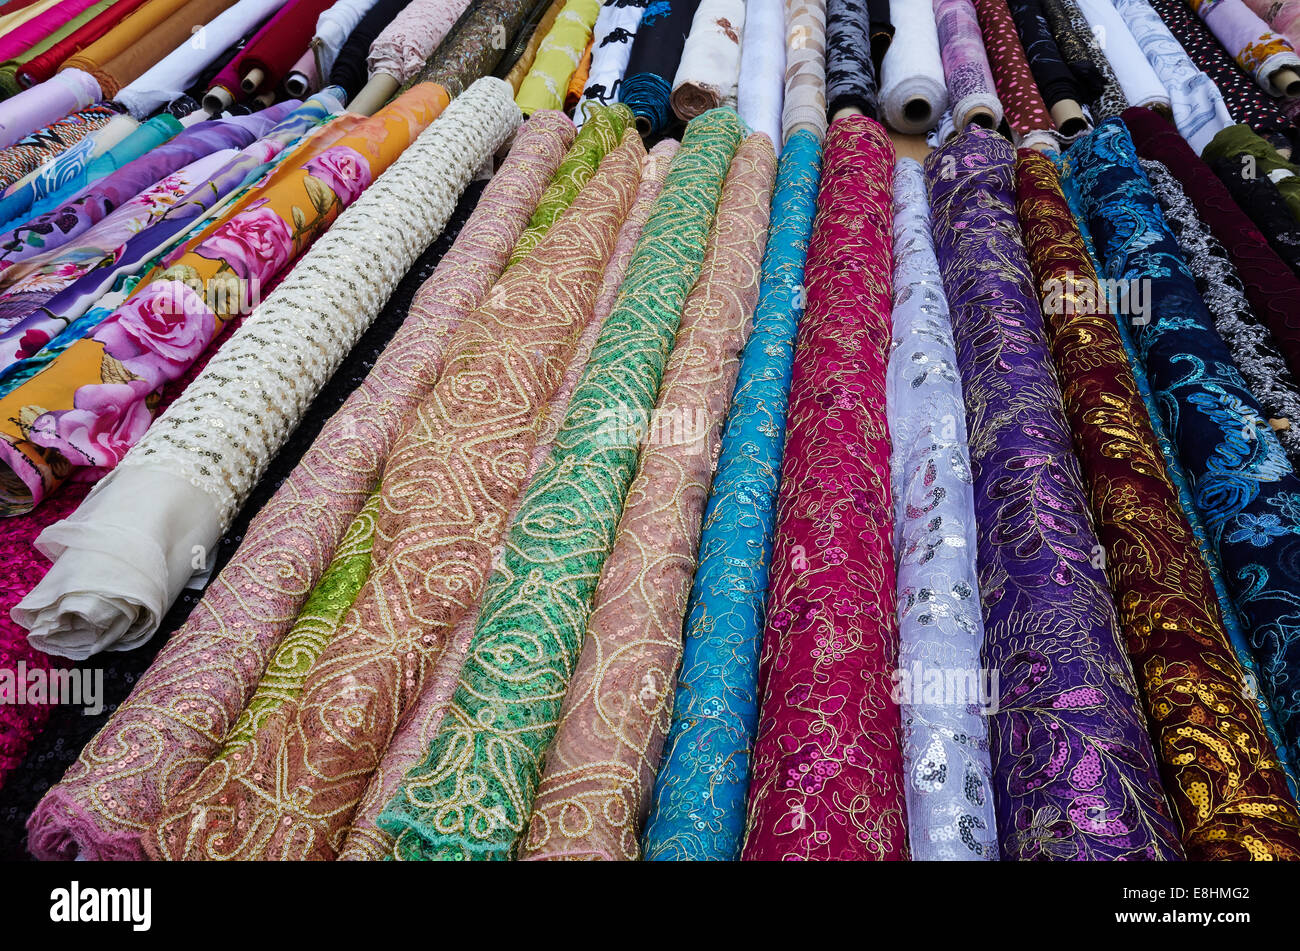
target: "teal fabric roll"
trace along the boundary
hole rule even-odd
[[[779,167],[759,302],[750,339],[744,351],[701,536],[699,563],[688,604],[683,661],[676,691],[672,721],[644,839],[643,854],[647,860],[737,860],[743,841],[750,755],[758,714],[757,681],[767,583],[795,341],[804,302],[804,268],[815,212],[821,165],[821,143],[810,131],[800,130],[787,142]]]

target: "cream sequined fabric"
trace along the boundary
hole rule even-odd
[[[194,779],[247,702],[270,655],[330,559],[348,524],[369,494],[404,414],[421,396],[420,371],[436,373],[438,341],[419,346],[419,333],[435,326],[423,312],[399,333],[367,380],[326,427],[309,454],[251,526],[245,543],[129,697],[28,820],[30,849],[42,857],[128,858],[140,856],[139,833]],[[520,122],[507,84],[486,78],[465,92],[335,224],[95,493],[103,497],[93,513],[84,504],[75,519],[129,522],[132,508],[161,505],[161,494],[132,490],[136,478],[172,476],[170,485],[193,497],[184,524],[206,519],[209,548],[322,383],[375,314],[409,264],[443,226],[466,182]],[[449,301],[476,303],[495,279],[573,133],[571,123],[559,116],[564,138],[556,143],[554,117],[533,136],[520,134],[521,155],[486,192],[462,237],[471,253],[458,257],[459,242],[412,306],[439,310]],[[83,581],[86,561],[104,553],[69,550],[50,572],[70,558],[69,577]],[[426,289],[459,266],[457,277],[426,296]],[[111,597],[112,566],[97,569]],[[438,315],[455,324],[465,311]],[[156,546],[165,550],[174,542],[159,536]],[[476,245],[483,229],[495,236]]]

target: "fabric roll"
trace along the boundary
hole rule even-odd
[[[139,77],[118,92],[114,99],[138,118],[144,118],[189,89],[206,69],[218,60],[225,50],[256,28],[258,24],[284,5],[284,0],[240,0],[206,23],[187,40]]]
[[[43,257],[64,246],[145,189],[193,161],[218,150],[243,148],[272,129],[276,122],[292,109],[280,104],[257,116],[241,117],[205,123],[186,129],[93,184],[89,188],[58,206],[31,219],[0,237],[0,287],[7,286],[9,269],[34,258]]]
[[[925,3],[914,3],[909,0],[893,0],[890,9],[895,31],[895,39],[884,58],[881,71],[880,102],[883,117],[890,127],[906,134],[922,134],[935,126],[948,108],[948,98],[933,5]]]
[[[0,34],[0,63],[11,60],[57,30],[92,6],[97,0],[60,0],[57,3],[19,25],[12,27]]]
[[[891,189],[894,155],[885,129],[867,117],[849,115],[831,124],[805,276],[807,299],[794,359],[759,679],[760,717],[754,743],[743,859],[903,859],[907,857],[899,712],[890,683],[898,648],[885,387],[891,305]]]
[[[494,570],[450,705],[422,761],[405,775],[399,790],[380,815],[377,826],[394,838],[394,857],[510,858],[523,834],[545,751],[556,725],[565,686],[577,658],[593,591],[612,539],[683,303],[695,280],[725,174],[744,131],[734,111],[714,110],[691,122],[634,253],[616,305],[604,324],[547,459],[523,497],[507,535],[503,558]],[[552,520],[558,512],[570,528],[557,534]]]
[[[514,36],[527,18],[534,4],[531,0],[476,0],[437,49],[416,80],[436,82],[454,95],[474,82],[477,78],[491,74],[503,54],[501,38]]]
[[[618,96],[619,101],[631,109],[643,135],[655,134],[665,129],[672,117],[670,101],[673,83],[695,15],[702,0],[661,0],[646,7],[634,37]]]
[[[469,5],[469,0],[413,0],[388,24],[371,45],[367,60],[370,75],[385,74],[405,83],[416,75]]]
[[[1228,347],[1242,376],[1263,407],[1294,468],[1300,461],[1300,425],[1277,428],[1273,421],[1300,420],[1300,392],[1296,380],[1247,300],[1244,286],[1226,250],[1197,213],[1194,205],[1168,169],[1158,162],[1143,160],[1142,166],[1162,207],[1162,212],[1181,249],[1220,337]],[[1243,179],[1237,175],[1238,165],[1216,170],[1242,208],[1247,211],[1258,186],[1273,187],[1267,178]],[[1273,211],[1291,224],[1293,254],[1300,251],[1300,234],[1279,201]],[[1278,250],[1276,237],[1271,243]]]
[[[1300,222],[1290,213],[1285,196],[1268,176],[1257,174],[1253,165],[1238,155],[1211,161],[1210,167],[1227,188],[1237,206],[1248,216],[1280,259],[1284,261],[1294,274],[1300,275]]]
[[[1212,165],[1219,160],[1227,160],[1235,164],[1250,178],[1266,178],[1271,181],[1283,198],[1295,223],[1300,221],[1300,167],[1281,156],[1276,149],[1246,125],[1239,124],[1227,127],[1218,133],[1202,152],[1204,162]]]
[[[87,108],[101,99],[100,87],[92,76],[80,70],[69,70],[34,88],[23,92],[0,103],[0,148],[7,148],[74,112]]]
[[[120,111],[112,104],[102,102],[72,111],[37,131],[25,136],[14,144],[0,151],[0,187],[7,189],[49,161],[63,154],[87,136],[102,130]]]
[[[647,4],[643,2],[622,4],[617,0],[608,0],[601,9],[593,29],[592,63],[582,97],[574,111],[574,120],[580,129],[585,120],[589,105],[609,105],[618,101],[619,91],[628,62],[633,42]]]
[[[525,260],[507,271],[478,310],[467,316],[448,345],[447,366],[426,401],[416,409],[385,465],[377,508],[371,573],[304,681],[300,696],[263,724],[237,765],[214,760],[146,838],[146,850],[165,858],[332,858],[343,844],[352,815],[399,722],[410,709],[456,621],[478,600],[490,568],[490,554],[525,473],[513,460],[532,452],[538,413],[549,403],[589,315],[614,241],[635,196],[645,147],[631,130],[570,208]],[[323,730],[314,727],[329,710],[357,703],[358,691],[371,698],[366,713]],[[484,403],[480,382],[489,376],[493,392],[512,394],[508,401]],[[341,747],[336,743],[340,728],[351,735]]]
[[[284,83],[286,91],[308,94],[319,89],[321,85],[320,77],[314,51],[310,49],[303,53],[286,76]]]
[[[915,860],[996,860],[998,853],[987,722],[971,697],[927,697],[915,685],[924,684],[927,670],[978,672],[984,637],[976,566],[977,532],[964,403],[947,303],[934,250],[924,172],[915,160],[900,159],[895,169],[893,198],[894,258],[893,326],[886,399],[893,450],[891,462],[900,644],[898,666],[912,687],[900,697],[909,842]]]
[[[739,857],[743,837],[750,754],[758,715],[757,678],[791,369],[798,326],[803,310],[804,265],[815,212],[821,161],[821,143],[811,131],[801,130],[788,141],[778,170],[759,299],[751,336],[743,353],[703,525],[696,572],[686,613],[683,656],[668,733],[643,843],[646,860],[733,860]]]
[[[701,521],[727,409],[758,294],[776,160],[767,137],[751,136],[738,148],[724,183],[698,279],[684,303],[681,320],[618,529],[594,593],[583,644],[562,706],[519,857],[534,860],[575,859],[634,860],[640,857],[639,837],[670,717],[674,677],[681,655],[682,622],[695,568]]]
[[[1245,5],[1255,14],[1267,23],[1270,28],[1282,35],[1295,47],[1300,47],[1300,6],[1287,0],[1245,0]]]
[[[512,86],[517,94],[535,59],[542,42],[550,31],[567,0],[538,0],[521,26],[511,46],[496,67],[494,74],[502,77]]]
[[[32,215],[32,206],[50,198],[70,194],[78,190],[75,183],[80,182],[93,162],[136,132],[140,125],[134,118],[127,115],[118,115],[111,119],[102,129],[85,137],[74,146],[47,162],[8,189],[0,200],[0,229],[9,230]]]
[[[1148,0],[1196,66],[1208,75],[1220,91],[1234,120],[1246,124],[1264,136],[1286,136],[1292,125],[1277,99],[1264,92],[1248,73],[1244,72],[1184,0]]]
[[[1193,63],[1159,15],[1147,0],[1114,0],[1115,9],[1119,12],[1170,97],[1173,117],[1180,132],[1198,154],[1219,131],[1231,124],[1233,120],[1221,93],[1212,80]]]
[[[1237,205],[1223,184],[1170,125],[1158,116],[1132,110],[1123,117],[1141,157],[1162,162],[1178,180],[1202,219],[1227,251],[1243,283],[1253,313],[1269,330],[1273,343],[1284,357],[1293,377],[1300,380],[1300,314],[1296,313],[1294,302],[1300,298],[1300,282],[1273,250],[1266,239]]]
[[[519,89],[515,102],[526,116],[540,109],[563,109],[569,82],[593,36],[593,28],[601,8],[599,0],[567,0],[539,47],[533,63]]]
[[[348,100],[354,98],[366,84],[368,77],[367,57],[371,45],[385,27],[397,16],[410,0],[377,0],[348,34],[346,39],[339,49],[329,73],[329,81],[344,88]]]
[[[327,420],[363,381],[406,317],[415,293],[436,269],[472,213],[486,183],[478,179],[468,185],[446,227],[401,280],[380,313],[314,399],[296,429],[272,459],[250,493],[250,499],[213,548],[210,560],[214,574],[222,571],[241,543],[252,519],[294,469]],[[190,589],[183,593],[164,619],[158,636],[136,651],[115,657],[115,663],[103,669],[103,710],[90,716],[77,707],[50,708],[49,719],[31,744],[24,766],[0,792],[0,858],[27,857],[25,821],[46,791],[56,784],[75,758],[127,696],[155,658],[158,651],[186,621],[203,593]],[[28,544],[29,557],[49,566]],[[67,492],[57,495],[42,512],[54,506]],[[9,606],[0,604],[0,617],[7,616]]]
[[[1263,694],[1271,700],[1286,741],[1294,755],[1298,712],[1288,667],[1299,633],[1288,607],[1294,585],[1296,514],[1288,505],[1300,484],[1254,395],[1249,391],[1214,327],[1138,162],[1138,154],[1123,121],[1106,122],[1066,164],[1066,177],[1072,177],[1099,254],[1114,279],[1151,281],[1151,319],[1135,330],[1146,371],[1160,400],[1161,412],[1194,488],[1193,499],[1217,550],[1232,597],[1263,672]]]
[[[866,0],[826,0],[826,93],[828,117],[833,119],[842,109],[853,108],[872,118],[877,118],[879,92],[876,70],[871,54],[871,29]]]
[[[433,324],[410,319],[362,388],[324,430],[321,439],[250,526],[241,550],[211,585],[197,614],[175,637],[69,773],[34,812],[29,824],[32,853],[54,857],[141,856],[140,834],[196,777],[250,697],[269,656],[331,557],[344,530],[374,485],[385,450],[381,439],[394,440],[405,408],[412,407],[414,379],[442,348]],[[397,278],[444,223],[458,191],[508,136],[519,118],[507,84],[486,78],[456,99],[434,125],[314,245],[303,264],[319,263],[320,270],[295,269],[156,424],[133,458],[126,459],[101,487],[120,483],[131,470],[148,485],[156,458],[150,447],[170,445],[190,458],[160,463],[191,520],[206,516],[209,526],[189,533],[209,551],[298,417],[395,285]],[[541,184],[520,186],[553,159],[540,152],[507,164],[488,189],[506,197],[475,210],[486,232],[467,244],[459,275],[481,297],[492,278],[479,239],[504,263],[511,228],[522,230],[525,213],[514,208],[515,201],[540,194]],[[264,415],[224,408],[233,393],[229,380],[255,380],[261,374],[283,394],[275,403],[291,408],[287,420],[264,427]],[[362,285],[351,259],[357,246],[390,248],[383,267],[368,268]],[[181,688],[187,670],[209,679],[202,699],[209,713],[199,721],[189,713],[194,698]],[[226,418],[228,429],[208,431],[182,451],[187,421],[216,415]],[[144,723],[152,724],[145,746],[118,745],[115,735],[137,736]],[[219,475],[197,476],[213,457],[237,461]],[[300,518],[305,498],[318,500],[320,517],[307,522]],[[291,357],[317,345],[325,355],[315,364]],[[137,805],[128,816],[109,805],[127,794]],[[153,764],[144,770],[114,768],[128,757]],[[187,494],[190,476],[206,488],[196,500]],[[346,287],[345,278],[357,289],[322,296],[321,287]],[[224,647],[239,642],[238,659],[222,658]],[[288,548],[281,528],[298,532],[300,537]],[[436,306],[450,305],[450,289],[443,287]],[[304,314],[287,326],[285,306]],[[189,556],[192,539],[175,540]],[[232,640],[230,630],[253,630]]]
[[[1257,83],[1271,95],[1294,95],[1300,91],[1300,84],[1294,79],[1284,89],[1275,77],[1278,70],[1300,70],[1300,59],[1286,38],[1276,33],[1241,0],[1187,0],[1188,3],[1243,70],[1254,77]]]
[[[194,40],[196,30],[234,4],[235,0],[190,0],[173,6],[171,0],[154,0],[139,8],[101,39],[65,62],[59,69],[63,71],[72,66],[84,69],[96,78],[105,97],[112,97],[178,48]]]
[[[520,237],[511,254],[508,266],[512,267],[528,256],[575,199],[595,173],[608,152],[616,148],[622,140],[625,129],[632,125],[632,116],[625,106],[595,107],[591,118],[578,133],[570,149],[534,210],[528,226]]]
[[[1003,105],[1006,121],[1018,145],[1056,148],[1057,142],[1049,130],[1056,128],[1037,85],[1024,48],[1021,43],[1006,0],[974,0],[983,40],[999,101]]]
[[[1074,0],[1041,0],[1045,16],[1059,49],[1074,75],[1084,81],[1091,92],[1088,103],[1092,110],[1092,118],[1097,121],[1118,114],[1129,106],[1120,82],[1110,61],[1099,45],[1099,40]]]
[[[782,132],[785,143],[799,130],[808,130],[820,140],[824,139],[828,125],[826,102],[825,42],[826,38],[826,0],[786,0],[786,61],[782,118]]]
[[[1050,29],[1041,0],[1010,0],[1009,9],[1035,83],[1049,109],[1053,109],[1060,103],[1067,100],[1082,104],[1089,98],[1084,84],[1074,73],[1066,61]]]
[[[260,8],[263,12],[253,23],[271,16],[209,83],[209,88],[223,88],[238,102],[267,91],[278,89],[300,56],[309,48],[314,32],[314,26],[319,17],[330,5],[331,0],[290,0],[283,2],[268,0],[242,0]],[[245,90],[242,84],[253,70],[261,75],[254,90]]]
[[[31,83],[24,83],[18,78],[28,63],[46,53],[113,5],[116,0],[93,0],[60,27],[40,35],[0,64],[0,91],[7,97],[15,95]]]
[[[1114,321],[1130,318],[1120,307],[1108,307],[1050,160],[1022,150],[1017,161],[1017,208],[1035,281],[1042,293],[1053,357],[1084,478],[1130,658],[1138,678],[1166,790],[1177,816],[1187,858],[1195,860],[1293,859],[1300,856],[1300,818],[1276,756],[1216,608],[1211,580],[1164,465]],[[1133,505],[1140,506],[1143,518],[1132,518]]]
[[[470,645],[482,602],[471,607],[458,621],[431,672],[426,685],[406,720],[399,726],[356,811],[347,839],[338,856],[340,860],[379,860],[392,851],[393,839],[375,825],[381,810],[393,796],[407,771],[419,763],[439,728]],[[615,302],[631,256],[679,145],[671,138],[656,145],[645,158],[635,201],[618,235],[589,319],[579,338],[574,356],[542,420],[523,484],[529,487],[550,452],[577,382],[584,371],[597,338]],[[506,524],[513,522],[524,493],[520,493],[511,509]],[[505,548],[501,539],[492,554],[493,563],[499,561]]]
[[[34,86],[52,77],[63,62],[103,36],[147,0],[117,0],[106,9],[22,65],[17,72],[17,81],[25,88]]]
[[[590,39],[576,69],[570,79],[564,98],[564,110],[571,110],[576,106],[586,86],[589,77],[592,57],[592,42]]]
[[[746,0],[702,0],[695,12],[673,81],[670,102],[674,114],[683,121],[688,121],[708,110],[722,106],[736,107],[742,54],[741,40],[746,16]]]
[[[1171,110],[1171,98],[1125,21],[1110,0],[1073,0],[1089,24],[1098,43],[1118,78],[1129,106],[1157,107]]]
[[[115,225],[92,242],[89,232],[81,241],[75,261],[87,271],[0,335],[0,393],[6,393],[29,375],[23,367],[78,338],[77,327],[102,296],[115,286],[120,275],[143,273],[149,260],[178,243],[219,203],[235,197],[250,177],[257,177],[295,143],[328,118],[337,104],[324,94],[295,109],[266,134],[231,157],[209,177],[184,194],[183,199],[164,208],[158,220],[140,221],[141,227],[123,234]],[[164,196],[170,183],[162,178]]]
[[[310,48],[315,58],[317,71],[322,80],[329,76],[339,54],[350,35],[366,15],[376,4],[378,0],[337,0],[318,17]]]
[[[1015,212],[1014,149],[996,134],[972,129],[929,157],[926,166],[937,254],[950,307],[969,429],[978,532],[977,553],[985,635],[983,665],[998,678],[996,710],[988,710],[1000,850],[1003,860],[1057,859],[1179,859],[1183,851],[1157,774],[1157,765],[1106,578],[1094,554],[1100,550],[1087,513],[1087,498],[1051,360],[1043,318]]]
[[[786,61],[783,0],[750,0],[746,5],[745,25],[742,38],[740,67],[737,90],[737,110],[743,121],[753,130],[768,135],[779,158],[782,150],[781,119],[784,91],[784,77]]]
[[[998,98],[976,11],[971,0],[932,0],[947,87],[955,127],[959,133],[975,120],[995,129],[1003,120],[1003,107]]]

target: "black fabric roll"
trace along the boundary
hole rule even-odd
[[[1280,258],[1300,277],[1300,225],[1292,215],[1281,193],[1273,181],[1261,169],[1257,169],[1252,157],[1244,153],[1214,160],[1209,163],[1212,170],[1221,179],[1236,203],[1254,223]]]
[[[1087,37],[1075,33],[1071,21],[1070,7],[1078,15],[1078,7],[1068,6],[1069,0],[1036,0],[1064,63],[1084,91],[1084,101],[1090,103],[1096,101],[1107,89],[1108,77],[1103,71],[1103,67],[1091,58]],[[1079,13],[1078,20],[1084,20]],[[1104,68],[1109,71],[1108,62]]]
[[[185,622],[203,595],[187,588],[168,612],[157,635],[134,651],[100,654],[75,666],[103,670],[102,713],[84,716],[81,706],[56,704],[44,730],[30,747],[25,762],[9,776],[0,791],[0,860],[27,860],[25,820],[45,792],[60,779],[79,754],[128,694],[162,647]],[[364,379],[407,316],[413,298],[454,242],[477,202],[487,182],[475,180],[467,187],[443,233],[425,250],[399,284],[383,309],[307,410],[302,421],[270,464],[226,534],[220,539],[212,578],[219,574],[239,546],[251,520],[287,478],[326,423]]]
[[[201,102],[189,94],[184,94],[170,102],[160,110],[178,119],[183,119],[192,113],[202,108]]]
[[[882,64],[895,33],[890,10],[890,0],[867,0],[871,48],[871,55],[877,77],[881,76]]]
[[[653,135],[664,130],[672,119],[670,100],[672,83],[700,0],[669,0],[648,6],[635,35],[625,75],[620,87],[619,100],[631,110],[643,135]]]
[[[1036,85],[1049,109],[1065,99],[1081,103],[1087,100],[1088,94],[1065,60],[1050,29],[1040,0],[1010,0],[1010,9]]]
[[[827,115],[832,117],[843,108],[855,107],[872,118],[879,118],[877,71],[872,61],[870,21],[867,0],[828,0],[826,35],[826,81]]]
[[[347,93],[345,100],[352,100],[366,84],[369,77],[367,59],[372,43],[383,30],[408,4],[411,0],[379,0],[362,18],[342,46],[330,73],[329,83],[342,86]]]

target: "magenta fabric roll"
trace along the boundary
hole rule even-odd
[[[48,37],[98,2],[100,0],[65,0],[0,36],[0,63],[12,59]]]
[[[886,368],[891,337],[893,148],[882,125],[864,116],[848,116],[833,122],[826,140],[825,164],[806,270],[807,305],[796,346],[768,599],[768,614],[759,674],[760,718],[754,753],[744,860],[894,860],[907,858],[899,709],[893,697],[892,676],[899,652],[890,478],[890,440],[886,416]]]

